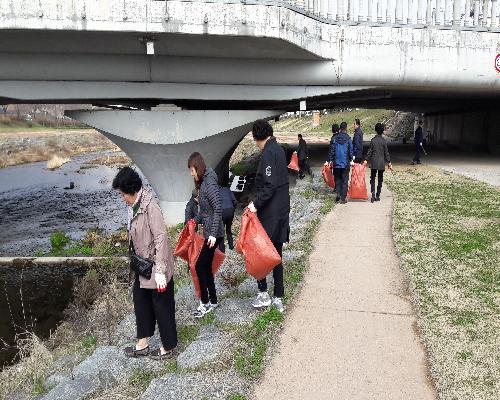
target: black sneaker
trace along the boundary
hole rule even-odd
[[[346,204],[347,202],[347,200],[346,199],[342,199],[340,202],[340,204]]]
[[[124,349],[125,356],[133,358],[136,358],[146,356],[149,354],[149,346],[147,346],[143,349],[137,350],[135,346],[129,346]]]
[[[340,196],[337,196],[335,200],[335,202],[339,202],[340,200]]]
[[[375,201],[380,201],[380,196],[376,196],[378,197],[375,197]]]
[[[371,198],[371,203],[372,203],[376,200],[375,195],[373,192]]]

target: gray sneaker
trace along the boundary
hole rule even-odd
[[[272,306],[276,308],[280,313],[283,313],[285,310],[285,308],[282,302],[282,298],[276,297],[274,297],[272,301]]]
[[[213,310],[213,309],[210,305],[210,303],[204,304],[202,303],[194,312],[193,314],[195,318],[201,318]]]
[[[266,292],[260,292],[252,303],[253,308],[258,308],[267,307],[271,305],[271,300],[269,294]]]

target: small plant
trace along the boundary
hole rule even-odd
[[[70,237],[69,237],[62,231],[57,231],[52,234],[50,238],[51,246],[53,251],[59,251],[63,250],[66,245],[70,242]]]
[[[178,367],[177,365],[177,361],[175,360],[168,360],[165,365],[164,369],[163,370],[163,374],[172,373],[178,372],[177,371]]]
[[[185,325],[187,326],[182,326],[178,327],[177,332],[178,336],[178,340],[185,346],[189,345],[191,342],[195,340],[198,334],[199,330],[199,326],[197,325]]]
[[[245,395],[239,393],[235,393],[227,397],[227,400],[245,400],[247,399]]]
[[[149,385],[154,377],[154,373],[138,368],[133,370],[132,374],[129,379],[129,384],[132,386],[140,388],[142,391],[146,390]]]
[[[93,335],[87,335],[82,339],[80,343],[81,347],[85,350],[90,350],[94,348],[97,342],[97,338]]]
[[[102,293],[103,289],[102,285],[99,280],[99,275],[96,269],[91,268],[87,271],[84,277],[79,280],[74,289],[75,304],[85,309],[89,309],[95,301]]]

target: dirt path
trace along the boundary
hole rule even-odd
[[[275,399],[435,399],[435,392],[428,378],[424,351],[415,332],[416,319],[409,301],[393,244],[391,228],[392,194],[384,189],[381,202],[372,204],[368,202],[351,202],[346,205],[339,205],[325,219],[316,237],[317,246],[310,258],[310,268],[306,275],[303,288],[287,318],[280,342],[254,394],[256,399],[270,398]]]

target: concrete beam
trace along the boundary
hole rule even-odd
[[[183,111],[67,111],[67,115],[97,129],[115,143],[129,156],[145,175],[158,197],[167,224],[172,225],[183,221],[185,205],[189,198],[194,185],[187,166],[187,159],[192,152],[198,151],[204,156],[206,163],[215,169],[242,138],[249,132],[254,121],[260,118],[269,119],[282,112],[261,110],[243,111]]]

